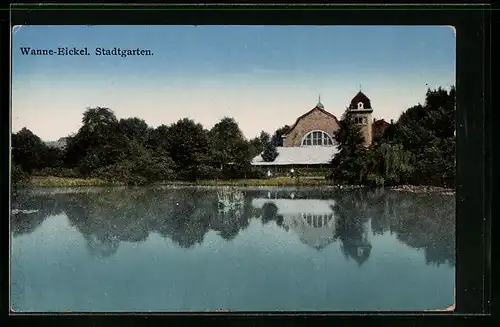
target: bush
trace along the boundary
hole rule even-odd
[[[221,179],[224,177],[222,172],[220,170],[213,167],[209,165],[201,164],[198,168],[198,178],[201,179]]]
[[[11,174],[11,181],[12,185],[16,185],[28,179],[29,175],[25,172],[23,171],[19,165],[12,165]]]
[[[47,167],[40,170],[37,170],[32,173],[33,176],[48,177],[55,177],[74,178],[79,178],[80,176],[79,172],[75,169],[62,168],[58,167],[58,168]]]
[[[247,179],[262,179],[266,178],[266,174],[262,170],[254,168],[247,172]]]
[[[383,187],[385,182],[384,178],[381,176],[377,174],[368,174],[368,175],[366,179],[366,183],[368,186],[377,187]]]

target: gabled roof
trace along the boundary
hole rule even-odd
[[[323,113],[335,119],[336,123],[339,124],[339,122],[336,116],[329,112],[325,110],[322,104],[320,103],[318,103],[315,107],[299,117],[298,117],[296,121],[284,135],[283,133],[283,137],[285,137],[287,135],[296,127],[300,120],[307,116],[315,110],[318,110]]]
[[[386,127],[390,125],[391,124],[387,122],[383,119],[381,119],[376,121],[371,125],[375,126],[379,126]]]
[[[266,162],[260,154],[253,159],[251,164],[255,166],[291,165],[304,165],[325,164],[329,164],[333,158],[338,152],[337,146],[304,146],[302,147],[277,147],[278,156],[271,162]]]
[[[363,109],[372,109],[370,100],[365,94],[360,91],[354,96],[354,97],[351,101],[349,108],[350,109],[356,110],[358,108],[358,104],[359,102],[363,103]]]

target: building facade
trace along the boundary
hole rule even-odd
[[[291,126],[287,133],[283,135],[283,147],[277,147],[278,155],[274,161],[270,162],[264,161],[261,155],[256,156],[252,162],[253,166],[302,166],[315,167],[328,165],[338,151],[334,137],[335,133],[340,127],[339,121],[334,114],[326,110],[320,100],[316,106],[296,119],[295,123]],[[383,120],[379,121],[373,121],[372,116],[373,110],[370,99],[366,95],[360,91],[352,99],[346,110],[346,115],[358,125],[365,140],[365,145],[369,147],[372,143],[374,135],[378,135],[384,131],[387,126]]]
[[[331,113],[325,110],[320,101],[313,109],[312,109],[296,119],[296,122],[292,125],[287,133],[283,135],[283,147],[316,146],[333,146],[334,140],[334,134],[339,128],[339,123],[336,117]]]

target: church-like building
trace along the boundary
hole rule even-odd
[[[257,166],[265,166],[284,167],[284,166],[319,167],[329,164],[338,151],[334,138],[334,134],[339,128],[339,122],[336,116],[326,110],[320,100],[315,107],[296,119],[295,123],[291,126],[287,133],[283,135],[283,146],[277,148],[278,155],[273,162],[265,162],[261,155],[256,156],[252,161],[252,165]],[[363,93],[360,90],[352,99],[347,109],[346,113],[359,126],[365,141],[365,146],[371,146],[374,136],[381,135],[385,129],[390,124],[382,120],[372,120],[372,116],[373,110],[370,99]]]

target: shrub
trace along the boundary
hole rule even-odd
[[[385,182],[384,178],[381,176],[377,174],[368,174],[366,178],[366,183],[368,186],[377,187],[383,187]]]
[[[273,143],[267,143],[264,147],[263,153],[261,155],[264,161],[269,162],[271,162],[275,160],[279,154],[278,153],[276,147]]]
[[[11,181],[12,185],[16,185],[25,181],[29,176],[28,174],[21,169],[20,165],[12,165],[11,174]]]

